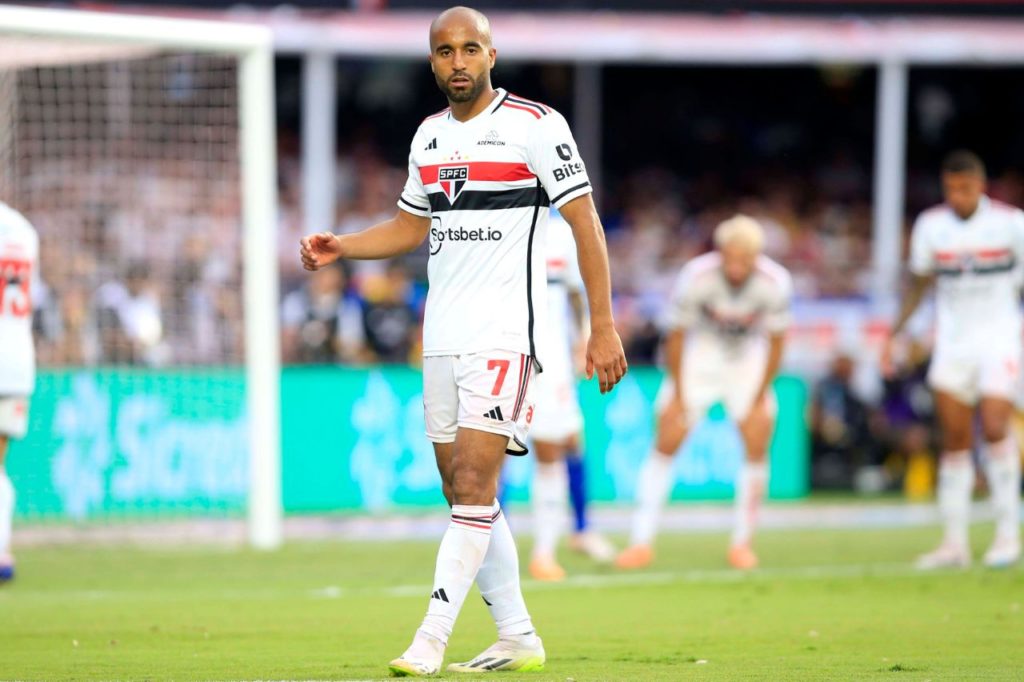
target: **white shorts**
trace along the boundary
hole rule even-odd
[[[974,406],[983,397],[1002,398],[1013,402],[1017,396],[1020,373],[1020,348],[1002,349],[996,348],[981,352],[973,356],[951,356],[938,351],[934,354],[928,373],[928,384],[934,390],[947,393],[965,405]]]
[[[704,419],[713,405],[722,402],[732,421],[741,422],[749,413],[764,376],[765,366],[762,356],[743,357],[731,363],[703,362],[695,355],[684,360],[683,394],[685,414],[688,425],[692,426]],[[659,414],[671,398],[674,381],[673,377],[666,375],[656,399],[656,408]],[[770,412],[774,415],[777,409],[774,392],[770,389],[766,396]]]
[[[583,424],[582,412],[579,403],[576,383],[571,371],[560,371],[555,368],[550,367],[537,377],[535,393],[536,399],[536,407],[530,431],[532,439],[547,442],[559,443],[582,432]]]
[[[526,438],[535,408],[531,398],[536,371],[535,362],[529,356],[514,352],[501,350],[454,356],[429,356],[424,358],[423,371],[424,389],[423,394],[427,438],[436,443],[454,443],[458,428],[467,428],[509,436],[508,453],[518,455],[527,454]]]
[[[29,398],[22,396],[0,396],[0,436],[5,436],[14,439],[21,439],[26,435],[28,424]]]

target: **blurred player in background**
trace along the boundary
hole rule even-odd
[[[637,503],[629,547],[620,554],[615,564],[624,570],[645,567],[653,561],[653,543],[660,514],[673,485],[672,461],[691,427],[705,417],[711,405],[721,402],[739,426],[746,453],[736,484],[735,519],[728,559],[735,568],[749,570],[758,564],[751,545],[756,513],[767,488],[767,451],[775,425],[776,406],[772,385],[782,360],[785,333],[790,324],[792,289],[790,274],[783,267],[762,254],[765,233],[754,219],[740,214],[720,224],[714,232],[716,251],[695,258],[682,269],[669,305],[664,358],[668,371],[658,398],[656,446],[642,466],[638,476]]]
[[[22,215],[0,201],[0,583],[14,579],[14,560],[11,550],[11,534],[15,495],[14,489],[6,471],[5,462],[10,440],[23,438],[27,432],[29,399],[35,385],[35,356],[32,334],[32,297],[37,288],[34,283],[37,276],[39,242],[36,231]]]
[[[587,528],[586,497],[581,446],[583,419],[576,387],[577,376],[582,373],[587,339],[587,321],[583,281],[580,273],[572,229],[554,212],[549,220],[547,246],[548,328],[541,354],[544,359],[544,372],[537,378],[535,408],[531,432],[537,462],[531,494],[534,516],[534,545],[529,570],[534,579],[549,581],[562,580],[566,573],[556,560],[556,547],[565,525],[567,498],[571,498],[574,513],[575,531],[570,541],[570,546],[598,561],[609,562],[614,559],[614,550],[604,537]]]
[[[451,522],[440,545],[428,611],[409,648],[389,665],[393,675],[425,676],[438,673],[456,619],[475,580],[498,628],[499,641],[471,661],[449,665],[452,672],[535,670],[544,666],[546,654],[522,599],[516,546],[496,499],[497,479],[506,453],[522,454],[532,411],[531,386],[544,358],[537,356],[546,327],[545,238],[549,204],[559,209],[573,229],[589,303],[591,324],[587,353],[588,374],[597,373],[603,393],[611,390],[626,372],[626,360],[612,319],[610,275],[602,227],[591,197],[592,189],[565,118],[553,110],[491,86],[490,74],[496,57],[486,16],[461,6],[441,13],[430,26],[430,66],[451,107],[423,120],[411,143],[408,178],[395,217],[362,231],[339,236],[326,232],[303,238],[301,253],[305,269],[316,270],[340,258],[377,259],[408,253],[429,238],[428,294],[424,316],[423,351],[424,407],[428,438],[433,442],[444,493],[451,506]]]
[[[986,170],[981,160],[969,151],[951,153],[942,164],[942,187],[946,203],[921,213],[912,230],[909,267],[912,278],[882,357],[883,372],[892,374],[894,342],[932,284],[936,283],[936,336],[928,381],[933,390],[943,443],[939,467],[938,504],[944,523],[944,537],[937,549],[918,558],[919,568],[964,567],[971,563],[968,535],[971,496],[974,488],[972,453],[976,412],[979,418],[983,452],[997,524],[995,539],[983,558],[986,565],[995,567],[1012,564],[1020,558],[1020,459],[1010,425],[1020,368],[1022,317],[1020,307],[1021,272],[1024,265],[1024,212],[986,197]]]

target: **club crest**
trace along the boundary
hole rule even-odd
[[[439,169],[438,181],[450,204],[454,205],[458,197],[461,193],[468,180],[469,170],[469,165],[455,166],[443,167]]]

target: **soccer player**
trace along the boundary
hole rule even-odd
[[[339,258],[378,259],[410,252],[429,239],[428,292],[424,317],[423,350],[424,405],[427,437],[433,442],[444,493],[451,506],[451,522],[440,544],[428,611],[409,648],[389,665],[393,675],[423,676],[438,673],[454,622],[475,579],[497,625],[499,640],[473,660],[449,666],[451,671],[469,672],[541,669],[545,660],[544,647],[533,626],[520,590],[517,553],[511,533],[495,499],[498,474],[506,452],[523,453],[527,428],[532,418],[531,386],[545,359],[538,355],[546,317],[545,241],[548,205],[556,206],[572,227],[588,298],[591,321],[586,373],[598,376],[602,393],[610,391],[626,371],[625,355],[613,324],[607,254],[601,224],[591,197],[592,189],[565,118],[548,107],[491,87],[490,73],[496,58],[487,17],[474,10],[460,6],[443,12],[431,23],[429,64],[450,107],[424,120],[412,140],[407,181],[395,217],[358,232],[339,236],[325,232],[304,237],[301,250],[304,267],[313,271]]]
[[[734,523],[728,561],[741,571],[756,568],[757,558],[751,547],[756,512],[767,487],[767,451],[775,423],[776,406],[772,386],[783,356],[784,335],[790,323],[792,286],[788,271],[761,253],[765,237],[761,226],[751,218],[740,214],[720,224],[713,235],[717,250],[694,259],[683,267],[669,304],[664,356],[668,371],[657,400],[658,412],[655,447],[639,471],[636,509],[629,547],[620,554],[615,564],[622,569],[644,568],[654,560],[652,546],[660,514],[672,488],[672,460],[692,425],[704,418],[711,405],[721,401],[739,426],[746,453],[736,484]]]
[[[532,487],[531,499],[534,515],[534,544],[529,570],[535,580],[556,581],[565,578],[565,571],[556,560],[555,550],[564,527],[567,498],[571,498],[575,520],[575,531],[570,541],[571,547],[601,562],[611,562],[616,554],[605,538],[587,527],[583,463],[580,449],[583,420],[576,388],[577,367],[587,336],[585,301],[573,234],[566,222],[553,214],[548,226],[547,257],[548,307],[547,311],[548,331],[541,354],[544,359],[544,372],[536,379],[536,402],[531,434],[537,462]]]
[[[970,503],[974,485],[973,446],[975,413],[979,417],[982,446],[997,524],[995,539],[984,556],[984,563],[994,568],[1015,563],[1021,555],[1019,501],[1021,480],[1020,461],[1010,424],[1020,364],[1022,315],[1020,309],[1021,268],[1024,263],[1024,212],[986,197],[986,168],[975,154],[963,150],[951,153],[942,164],[941,181],[945,203],[921,213],[912,230],[909,267],[912,277],[883,353],[882,370],[891,374],[894,342],[931,286],[936,283],[936,335],[928,382],[933,390],[943,443],[939,464],[938,505],[944,524],[944,537],[937,549],[918,558],[918,568],[967,567],[971,562],[968,535]]]
[[[29,397],[33,392],[35,380],[35,358],[32,334],[32,298],[37,270],[39,244],[36,231],[23,216],[0,201],[0,350],[0,457],[0,584],[14,578],[14,560],[11,550],[11,533],[15,494],[14,489],[5,469],[5,460],[10,440],[24,437],[27,430]]]

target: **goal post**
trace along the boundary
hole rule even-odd
[[[206,55],[235,59],[230,72],[238,75],[230,90],[237,93],[237,102],[223,111],[237,112],[237,130],[225,139],[238,141],[234,151],[238,186],[241,226],[237,256],[241,261],[241,298],[244,333],[244,404],[248,454],[247,516],[249,542],[258,549],[274,549],[282,542],[282,518],[280,444],[280,370],[278,308],[276,165],[273,90],[273,40],[269,28],[228,22],[165,18],[82,11],[0,6],[0,73],[60,65],[101,64],[110,60],[130,61],[167,55]],[[89,138],[96,103],[90,100],[83,104],[80,138],[31,141],[50,150],[46,162],[52,166],[60,165],[62,150],[110,143]],[[13,137],[12,131],[0,129],[0,165],[17,163],[18,148],[12,141],[3,149],[5,137]],[[61,97],[61,87],[88,89],[87,85],[74,83],[77,71],[46,93],[48,107]],[[0,195],[19,182],[26,182],[12,166],[1,170]],[[191,119],[183,115],[171,124],[185,130]],[[103,119],[100,131],[116,127],[120,121]],[[0,103],[0,124],[4,116],[3,107],[17,108],[17,102]],[[174,84],[160,83],[173,99]],[[206,177],[219,180],[215,165]],[[9,95],[6,85],[0,81],[0,94]],[[174,159],[177,164],[188,164],[190,159]],[[116,159],[107,162],[112,167],[123,161]],[[145,125],[160,126],[160,118]],[[160,141],[165,147],[172,148],[173,142]]]

